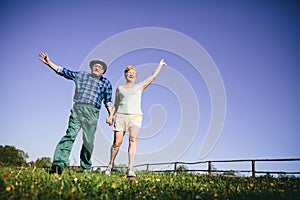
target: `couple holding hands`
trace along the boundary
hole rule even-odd
[[[143,114],[141,109],[142,93],[145,88],[150,85],[160,72],[162,67],[167,65],[164,59],[161,60],[151,76],[138,83],[135,83],[138,72],[134,66],[130,65],[125,68],[124,75],[126,83],[117,87],[115,94],[115,101],[113,105],[112,100],[112,86],[109,80],[103,76],[109,66],[102,60],[92,60],[90,63],[90,73],[82,71],[72,71],[57,65],[51,61],[48,55],[40,52],[39,57],[42,62],[47,65],[58,74],[70,80],[73,80],[75,84],[75,93],[73,99],[74,104],[71,110],[71,114],[69,118],[68,127],[65,134],[57,144],[54,155],[50,174],[56,173],[60,175],[66,166],[75,140],[78,133],[82,128],[83,134],[83,142],[80,154],[80,164],[84,171],[90,171],[92,165],[91,158],[94,146],[94,140],[102,101],[109,115],[106,119],[106,123],[111,126],[113,125],[114,134],[114,138],[110,153],[110,160],[105,173],[110,176],[114,161],[122,143],[124,134],[129,131],[128,166],[126,173],[128,177],[135,177],[133,165],[137,150],[138,142],[138,137],[142,123],[142,116]]]

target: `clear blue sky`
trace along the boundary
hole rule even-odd
[[[299,3],[295,1],[147,1],[2,1],[0,8],[0,40],[1,70],[2,76],[0,80],[0,145],[13,145],[29,154],[29,161],[46,156],[52,158],[56,144],[65,132],[72,103],[74,83],[58,76],[38,60],[39,51],[47,52],[54,62],[73,70],[83,69],[82,63],[99,44],[113,36],[128,30],[146,27],[157,27],[173,30],[186,35],[202,46],[217,66],[223,82],[226,94],[226,116],[224,126],[220,136],[213,148],[202,160],[256,158],[279,158],[300,157],[299,140],[300,142],[299,123],[300,119],[299,98],[300,84],[299,77],[300,49],[299,45],[300,25]],[[144,119],[144,128],[141,133],[139,153],[149,155],[158,150],[170,147],[175,135],[184,133],[176,133],[182,120],[194,120],[182,117],[180,93],[187,94],[180,81],[174,78],[178,73],[194,92],[197,100],[200,115],[195,137],[181,154],[172,155],[172,148],[169,156],[156,157],[148,162],[186,161],[191,162],[200,160],[199,152],[209,125],[211,114],[210,94],[203,79],[187,61],[170,52],[156,49],[141,49],[121,56],[112,62],[105,76],[110,79],[114,86],[123,81],[122,72],[126,65],[132,64],[147,70],[138,77],[140,81],[144,75],[150,75],[155,65],[161,58],[165,58],[169,65],[161,75],[161,79],[178,84],[180,91],[167,85],[153,84],[144,93],[143,101]],[[108,147],[112,139],[112,129],[105,125],[106,110],[102,108],[93,160],[95,166],[108,162]],[[71,163],[78,164],[79,151],[82,139],[78,137],[70,158]],[[118,162],[125,164],[127,143],[124,142]],[[150,126],[155,120],[159,127]],[[137,164],[146,162],[137,158]],[[300,163],[295,163],[294,167],[300,168]],[[105,54],[115,51],[110,48]],[[175,74],[168,75],[172,68]],[[128,43],[119,43],[120,47]],[[102,52],[96,52],[101,56]]]

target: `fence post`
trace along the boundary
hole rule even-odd
[[[252,162],[252,177],[255,177],[255,161],[254,160],[250,161]]]
[[[212,173],[212,162],[210,161],[208,161],[208,174],[211,175]]]
[[[149,164],[147,164],[146,166],[146,170],[148,173],[149,169]]]
[[[174,172],[178,171],[177,170],[177,162],[175,162],[174,167]]]

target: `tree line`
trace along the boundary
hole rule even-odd
[[[46,167],[50,167],[52,162],[51,159],[52,158],[46,157],[38,158],[35,162],[33,161],[27,163],[26,159],[30,158],[29,157],[28,153],[27,153],[22,150],[15,148],[17,147],[6,145],[4,146],[0,145],[0,167],[16,167],[29,166]]]

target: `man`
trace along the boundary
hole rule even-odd
[[[84,171],[90,171],[92,164],[91,157],[94,146],[94,139],[102,101],[104,102],[109,115],[105,122],[112,126],[113,106],[111,98],[112,96],[112,86],[109,80],[102,75],[107,71],[107,66],[105,62],[101,60],[94,60],[90,62],[91,73],[81,71],[75,72],[58,66],[51,61],[48,55],[44,53],[40,53],[39,56],[40,60],[52,69],[58,74],[66,78],[75,82],[75,93],[73,99],[74,103],[69,120],[68,127],[65,135],[61,139],[57,145],[55,151],[51,169],[49,173],[52,174],[54,173],[61,174],[66,166],[75,140],[78,133],[82,128],[83,132],[83,143],[80,154],[80,164]]]

